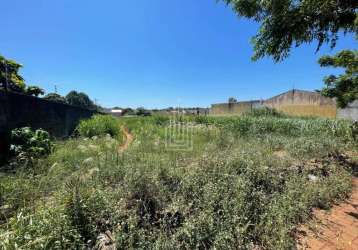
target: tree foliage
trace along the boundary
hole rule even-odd
[[[0,83],[3,87],[7,82],[8,86],[8,89],[13,91],[20,92],[24,92],[25,90],[25,82],[21,75],[20,76],[19,71],[22,67],[22,65],[12,60],[9,60],[4,57],[0,55]]]
[[[150,116],[151,114],[151,112],[143,107],[138,107],[136,111],[136,115],[141,116]]]
[[[42,98],[50,101],[52,101],[60,103],[66,103],[66,99],[62,96],[56,93],[50,93],[46,95]]]
[[[7,84],[7,88],[9,91],[18,92],[38,97],[39,95],[43,95],[45,92],[43,89],[37,86],[26,86],[25,81],[21,75],[20,76],[19,71],[22,67],[22,65],[18,63],[13,60],[6,59],[6,58],[0,55],[0,85],[3,89]]]
[[[95,109],[95,105],[94,104],[88,96],[88,95],[82,92],[72,91],[68,93],[65,98],[67,103],[71,105],[79,106],[79,107],[91,109]]]
[[[135,115],[136,114],[136,110],[133,109],[129,107],[124,109],[123,110],[123,115]]]
[[[345,73],[337,76],[333,75],[326,77],[324,81],[326,86],[322,89],[322,94],[328,97],[333,97],[337,98],[337,105],[343,108],[349,103],[357,99],[358,99],[358,51],[347,50],[343,50],[334,56],[324,56],[319,59],[319,64],[323,67],[333,67],[335,68],[340,67],[345,68]]]
[[[41,88],[37,86],[27,86],[26,89],[25,93],[29,95],[38,97],[40,95],[44,95],[45,93],[45,91]]]
[[[233,97],[230,97],[228,100],[229,103],[237,103],[237,99]]]
[[[253,38],[254,50],[255,51],[253,59],[256,60],[265,56],[271,56],[275,61],[279,61],[288,56],[292,46],[299,46],[304,43],[309,43],[313,41],[318,41],[317,51],[325,43],[330,44],[331,47],[335,47],[339,31],[348,32],[357,32],[357,14],[358,0],[222,0],[233,7],[234,11],[240,16],[255,20],[261,23],[260,29],[257,35]]]

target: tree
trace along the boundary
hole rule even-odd
[[[137,107],[136,114],[136,115],[141,116],[150,116],[151,114],[152,113],[148,110],[147,110],[143,107],[139,107],[138,109]]]
[[[0,55],[0,84],[4,87],[7,83],[7,88],[12,91],[19,92],[24,92],[25,90],[25,82],[21,75],[18,73],[22,66],[22,65],[12,60],[9,60],[4,57]]]
[[[26,88],[25,94],[26,93],[28,95],[30,95],[38,97],[40,95],[44,95],[45,93],[45,92],[42,88],[35,86],[29,86],[27,87]]]
[[[60,103],[66,103],[66,99],[62,96],[56,93],[50,93],[46,95],[42,98],[44,99],[55,102]]]
[[[128,107],[128,108],[123,109],[123,115],[135,115],[136,113],[136,111],[131,108]]]
[[[237,103],[237,99],[233,97],[230,97],[228,100],[229,103]]]
[[[343,108],[349,103],[357,99],[358,99],[358,51],[344,50],[333,56],[324,56],[319,59],[319,64],[323,67],[340,67],[345,68],[345,73],[337,76],[333,75],[328,76],[324,80],[326,86],[322,89],[321,93],[326,96],[333,98],[337,98],[337,105],[342,108]]]
[[[90,109],[94,109],[95,107],[94,103],[91,100],[85,93],[81,92],[72,91],[68,93],[65,98],[66,98],[66,102],[71,105],[79,106],[80,107]]]
[[[292,46],[297,46],[314,41],[318,41],[317,52],[323,43],[327,43],[333,48],[336,44],[339,32],[357,32],[357,14],[358,0],[222,0],[233,7],[234,11],[240,16],[255,20],[261,23],[260,29],[257,35],[252,40],[254,47],[254,54],[253,59],[256,60],[265,56],[271,56],[277,62],[288,56]]]

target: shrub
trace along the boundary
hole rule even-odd
[[[42,157],[50,154],[52,145],[50,139],[49,133],[44,130],[40,129],[34,131],[28,127],[22,127],[24,128],[19,128],[11,131],[11,143],[10,150],[12,154],[19,160],[25,160]]]
[[[107,115],[96,115],[91,118],[86,120],[82,120],[79,125],[78,124],[77,130],[81,136],[88,137],[99,136],[103,136],[107,134],[109,134],[113,137],[117,137],[119,135],[120,131],[119,124],[117,119],[111,116]]]

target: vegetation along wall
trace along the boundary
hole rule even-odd
[[[35,129],[42,128],[50,132],[50,134],[56,137],[65,137],[71,135],[80,119],[88,118],[93,115],[94,111],[89,110],[74,106],[54,102],[34,97],[11,92],[5,93],[4,91],[0,91],[0,157],[6,153],[8,141],[8,132],[14,128],[28,126]]]
[[[321,96],[319,93],[294,89],[276,96],[264,101],[264,105],[271,108],[274,108],[290,115],[301,116],[311,116],[332,118],[336,118],[337,112],[336,103],[333,99]]]

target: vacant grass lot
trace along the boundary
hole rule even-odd
[[[120,142],[109,135],[89,138],[78,138],[56,143],[55,151],[46,159],[39,160],[32,169],[19,169],[14,173],[0,174],[0,249],[84,249],[98,246],[100,235],[107,231],[111,234],[118,249],[138,248],[147,249],[290,249],[295,247],[295,229],[298,224],[308,219],[313,207],[328,208],[333,201],[345,198],[351,189],[351,176],[355,166],[354,162],[339,154],[357,149],[349,122],[332,120],[284,117],[278,114],[252,114],[241,117],[179,117],[178,120],[193,126],[193,149],[188,151],[168,150],[166,146],[165,129],[169,121],[168,117],[151,117],[118,119],[118,139],[122,125],[127,127],[135,139],[125,152],[118,152]],[[94,132],[83,125],[93,136]]]

